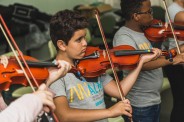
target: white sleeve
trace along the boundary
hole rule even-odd
[[[3,111],[0,114],[0,121],[5,122],[33,122],[39,113],[41,112],[43,105],[40,98],[33,94],[27,94],[25,95],[24,95],[13,102]]]

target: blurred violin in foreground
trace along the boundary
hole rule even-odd
[[[168,23],[165,23],[161,21],[157,20],[153,20],[152,24],[147,28],[144,30],[145,36],[146,36],[148,40],[155,42],[165,41],[168,37],[171,37],[172,39],[173,35],[171,29],[171,28]],[[172,24],[173,26],[175,31],[174,32],[175,36],[176,34],[177,39],[181,41],[184,40],[184,24],[180,23],[174,23]]]
[[[10,65],[8,64],[10,63],[2,63],[1,67],[0,86],[0,90],[8,90],[11,84],[14,83],[23,84],[28,83],[31,87],[34,93],[35,91],[35,90],[33,86],[34,85],[38,88],[39,86],[39,82],[37,81],[25,60],[24,57],[10,32],[4,20],[0,14],[0,29],[5,37],[7,42],[12,50],[16,58],[17,64],[19,64],[18,70],[16,70],[18,65],[13,65],[13,67],[11,68],[6,68]],[[59,121],[56,116],[53,112],[47,113],[44,112],[43,117],[45,117],[47,118],[43,120],[41,116],[41,119],[40,117],[38,121],[58,122],[60,122]],[[24,74],[24,77],[21,77],[14,81],[14,80],[11,79],[15,77],[11,77],[14,76],[18,76]],[[20,57],[19,59],[20,56],[22,61],[23,61],[26,68],[24,68],[20,61]],[[19,58],[15,51],[15,48],[18,52],[19,56]],[[41,74],[44,72],[40,72],[38,75],[41,73]],[[9,61],[5,59],[6,61],[7,62]],[[25,79],[26,77],[27,81]],[[32,80],[33,82],[30,81]],[[4,68],[6,69],[3,69]],[[33,83],[34,81],[34,84]]]
[[[0,65],[0,88],[1,92],[3,90],[8,90],[10,86],[10,85],[15,84],[20,84],[26,86],[30,85],[29,84],[27,81],[27,80],[22,70],[17,62],[17,61],[14,57],[10,57],[8,60],[8,63],[6,65],[2,63]],[[39,85],[45,81],[48,77],[49,76],[49,72],[48,72],[47,68],[31,68],[31,70],[37,80]],[[25,56],[23,57],[27,60],[37,61],[37,60],[31,57]],[[32,82],[34,87],[35,86],[36,86],[34,82]],[[29,78],[31,78],[30,74],[28,73]],[[25,67],[25,69],[27,73],[27,69]]]
[[[8,57],[4,56],[4,58],[0,58],[0,91],[5,90],[5,91],[8,90],[11,85],[15,84],[19,84],[24,86],[28,86],[30,85],[26,78],[24,73],[18,63],[15,57],[15,56]],[[40,85],[45,82],[45,81],[49,76],[48,66],[49,67],[56,67],[58,66],[53,63],[49,62],[41,62],[34,58],[29,56],[26,56],[24,55],[26,62],[29,66],[30,70],[34,76],[37,81],[38,85]],[[28,72],[27,68],[25,67],[25,70],[32,83],[33,86],[36,87],[36,85],[33,81],[32,77],[31,76]],[[78,71],[74,68],[73,68],[69,71],[75,73]],[[22,62],[23,66],[25,66],[24,61],[23,63],[21,60],[21,64]]]

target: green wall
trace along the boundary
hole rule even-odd
[[[98,0],[0,0],[0,4],[6,6],[8,6],[10,4],[19,3],[27,5],[31,5],[39,9],[40,11],[45,12],[51,14],[53,14],[60,10],[67,9],[73,9],[74,6],[82,4],[90,4],[95,2]]]

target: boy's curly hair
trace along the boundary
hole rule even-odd
[[[67,45],[68,43],[68,42],[72,37],[73,36],[75,31],[86,28],[88,26],[88,22],[86,18],[79,13],[80,12],[69,10],[58,11],[51,19],[50,24],[50,36],[52,41],[56,48],[57,49],[58,49],[57,45],[57,41],[59,40],[63,40]]]

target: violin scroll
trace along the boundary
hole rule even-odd
[[[177,51],[173,49],[172,49],[168,51],[162,51],[162,55],[166,57],[164,58],[168,60],[171,62],[173,62],[173,58],[177,55]]]

